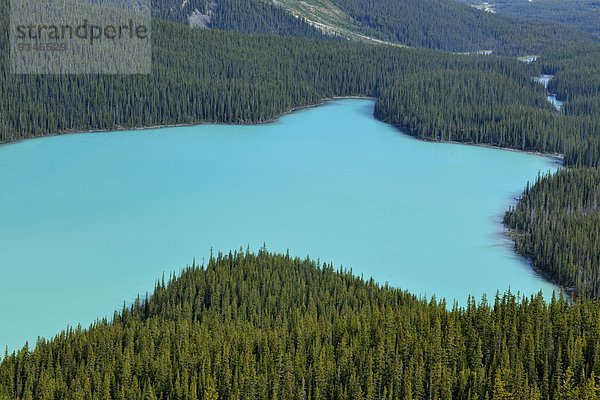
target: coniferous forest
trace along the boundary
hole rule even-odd
[[[598,17],[598,2],[595,0],[575,0],[571,1],[553,0],[547,0],[535,2],[531,2],[518,0],[493,0],[494,9],[498,15],[521,19],[529,21],[546,22],[556,22],[575,27],[600,37],[600,20]],[[481,4],[481,2],[474,0],[460,0],[468,4]]]
[[[188,24],[190,16],[196,9],[208,17],[208,26],[213,29],[228,30],[250,33],[272,33],[287,36],[330,38],[336,36],[316,28],[303,18],[297,18],[289,13],[289,9],[305,8],[322,7],[327,14],[342,14],[332,23],[343,26],[351,24],[353,32],[374,38],[410,46],[458,52],[472,52],[488,50],[505,55],[544,54],[557,47],[579,46],[590,43],[593,38],[579,30],[542,21],[526,22],[482,12],[453,0],[338,0],[316,1],[283,0],[275,2],[259,0],[190,0],[183,2],[176,0],[154,1],[153,10],[157,18]]]
[[[26,138],[66,132],[205,122],[251,123],[268,121],[294,108],[315,104],[328,97],[355,95],[377,97],[376,116],[420,138],[488,144],[511,148],[564,154],[567,165],[598,166],[600,117],[596,110],[600,96],[589,88],[597,87],[598,75],[594,66],[595,54],[570,65],[572,58],[548,57],[547,64],[528,65],[505,58],[471,55],[455,55],[427,50],[392,48],[380,45],[247,35],[231,32],[194,30],[169,22],[156,22],[154,28],[154,61],[152,75],[58,75],[54,76],[12,75],[7,68],[2,68],[0,103],[0,142],[9,142]],[[556,90],[560,97],[568,100],[564,113],[556,113],[544,99],[544,89],[530,78],[542,72],[542,68],[557,72]],[[4,66],[7,62],[7,52],[2,52]]]
[[[489,300],[470,300],[465,308],[450,307],[442,301],[419,299],[408,293],[353,276],[350,271],[334,270],[333,266],[262,251],[254,254],[242,251],[213,257],[206,267],[191,266],[175,277],[157,282],[153,296],[140,299],[113,316],[113,321],[100,320],[87,329],[68,329],[50,341],[40,340],[33,351],[28,348],[6,357],[0,366],[0,398],[13,399],[451,399],[598,399],[600,395],[600,303],[581,298],[571,303],[559,297],[546,302],[541,295],[523,298],[508,293]]]
[[[269,33],[284,36],[295,36],[308,38],[333,39],[333,37],[327,37],[324,33],[310,25],[301,19],[293,16],[283,9],[263,0],[222,0],[218,1],[202,0],[189,0],[183,3],[177,0],[153,1],[152,7],[153,15],[158,19],[177,22],[181,24],[190,25],[189,18],[196,10],[207,16],[207,25],[213,29],[228,30],[249,33]]]
[[[507,55],[544,54],[557,47],[574,46],[587,42],[587,36],[576,30],[556,24],[525,22],[515,19],[503,18],[493,14],[482,12],[453,0],[331,0],[361,24],[366,32],[383,39],[406,44],[411,46],[433,48],[448,51],[470,51],[491,50],[497,53]]]
[[[575,290],[576,294],[600,297],[600,220],[600,170],[596,168],[561,169],[557,174],[539,177],[533,186],[527,187],[518,204],[515,208],[506,213],[505,222],[508,227],[515,230],[514,236],[517,250],[533,259],[535,265],[554,280]]]

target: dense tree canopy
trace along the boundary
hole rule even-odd
[[[200,13],[206,16],[206,27],[212,29],[229,30],[248,33],[271,33],[283,36],[294,36],[327,39],[333,39],[321,31],[313,27],[300,18],[296,18],[284,9],[262,0],[189,0],[185,1],[177,0],[162,0],[153,2],[153,15],[158,19],[169,20],[188,25],[192,25],[189,18],[196,13]]]
[[[209,17],[208,28],[230,30],[251,33],[274,33],[285,36],[319,37],[323,39],[330,35],[313,27],[304,19],[294,17],[290,11],[298,8],[320,10],[307,13],[315,20],[319,20],[319,13],[342,14],[327,21],[334,26],[348,27],[353,33],[411,46],[458,52],[488,50],[507,55],[541,54],[557,47],[577,46],[590,42],[594,39],[575,29],[539,21],[526,23],[519,20],[483,12],[453,0],[352,0],[310,1],[288,0],[274,2],[259,0],[162,0],[154,2],[155,16],[187,24],[191,15],[198,11]]]
[[[40,340],[33,351],[27,347],[13,355],[6,355],[0,367],[0,393],[9,399],[415,399],[597,399],[600,394],[600,303],[581,298],[571,304],[559,297],[547,304],[540,295],[520,299],[509,293],[495,298],[492,303],[469,301],[465,308],[449,307],[442,301],[419,299],[407,293],[355,277],[349,271],[335,271],[332,266],[261,251],[257,254],[239,252],[211,259],[206,267],[192,266],[167,282],[159,281],[151,298],[139,299],[115,315],[112,321],[100,320],[88,329],[68,329],[50,341]]]
[[[517,251],[532,258],[536,266],[554,280],[572,288],[579,294],[600,297],[600,170],[588,168],[562,169],[555,175],[539,177],[535,185],[527,187],[521,199],[515,208],[506,213],[505,222],[508,227],[515,230],[514,234]]]
[[[564,154],[566,165],[596,166],[600,164],[600,116],[593,112],[595,103],[580,98],[579,112],[570,111],[575,107],[567,103],[568,112],[559,113],[541,96],[537,95],[543,88],[537,88],[530,78],[510,79],[492,72],[485,72],[478,70],[465,70],[455,73],[445,69],[424,74],[418,73],[406,75],[384,90],[377,102],[375,116],[395,125],[407,133],[422,139],[485,144],[522,150],[559,154]],[[583,110],[584,105],[588,107],[588,111]]]
[[[599,3],[595,0],[571,0],[567,1],[561,0],[527,1],[520,0],[495,0],[492,2],[488,2],[499,15],[531,21],[540,22],[556,22],[575,27],[600,37],[600,18],[597,16],[600,9]],[[480,0],[459,0],[466,3],[474,5],[484,3]]]
[[[577,30],[552,24],[545,24],[519,21],[484,12],[452,0],[331,0],[356,20],[360,22],[367,32],[384,39],[399,42],[412,46],[433,48],[448,51],[469,51],[492,50],[497,53],[510,55],[543,54],[557,47],[578,46],[591,40]]]
[[[190,267],[179,277],[158,284],[152,297],[127,306],[110,321],[99,321],[87,330],[69,329],[51,341],[40,341],[33,352],[29,348],[6,357],[0,367],[0,398],[19,399],[290,398],[471,399],[595,399],[599,397],[600,355],[600,304],[578,295],[573,305],[557,298],[548,304],[539,296],[520,300],[509,294],[494,299],[494,304],[469,302],[466,309],[449,309],[444,302],[427,301],[324,266],[262,251],[257,255],[239,253],[213,259],[206,268]],[[505,222],[516,231],[517,250],[533,258],[536,267],[561,284],[575,287],[578,294],[599,295],[598,199],[600,154],[599,48],[591,45],[574,50],[558,49],[529,65],[505,58],[450,54],[377,45],[189,29],[179,24],[156,20],[153,26],[154,66],[152,75],[13,75],[8,71],[7,30],[0,31],[0,143],[64,132],[203,122],[252,123],[269,121],[292,108],[315,104],[331,96],[364,95],[378,98],[375,115],[422,139],[458,141],[564,154],[566,165],[579,167],[541,180],[526,191],[517,207],[508,214]],[[281,34],[273,26],[296,26],[284,31],[301,36],[319,35],[269,8],[245,3],[254,17],[251,24],[228,13],[214,17],[230,29]],[[336,1],[370,30],[387,35],[403,35],[389,28],[401,24],[398,2],[361,2]],[[462,31],[435,31],[440,22],[431,15],[432,30],[414,38],[416,44],[451,49],[450,39]],[[544,89],[530,79],[542,72],[557,74],[549,88],[567,102],[563,112],[557,112],[546,102]],[[379,20],[367,22],[364,7],[378,7]],[[7,21],[6,1],[0,5],[0,18]],[[518,30],[510,34],[528,38]]]
[[[456,56],[423,50],[405,49],[354,43],[285,38],[270,35],[254,36],[230,32],[195,30],[173,23],[156,21],[153,26],[153,74],[146,75],[12,75],[7,67],[8,50],[0,55],[0,63],[4,66],[0,72],[0,142],[8,142],[24,138],[64,132],[203,122],[251,123],[268,121],[293,108],[317,103],[326,97],[352,95],[377,96],[396,79],[404,74],[422,71],[446,69],[450,71],[475,70],[490,71],[523,81],[531,74],[530,68],[517,62],[493,57],[469,56]],[[7,49],[7,39],[5,35],[1,47]]]
[[[597,58],[600,53],[597,46],[589,46],[580,50],[559,50],[544,57],[542,63],[527,65],[503,58],[446,54],[430,51],[354,43],[287,38],[266,35],[256,36],[216,31],[193,30],[178,24],[155,21],[153,28],[153,73],[149,75],[68,75],[48,76],[11,74],[7,66],[9,51],[2,51],[0,57],[0,143],[32,137],[65,132],[204,122],[251,123],[268,121],[289,110],[316,103],[331,96],[360,95],[378,97],[376,116],[422,138],[489,144],[520,149],[564,154],[567,165],[598,165],[600,158],[600,103]],[[557,74],[549,87],[567,102],[564,113],[557,113],[545,102],[543,89],[530,80],[543,69]],[[0,48],[7,50],[7,31],[2,31]],[[0,7],[0,17],[7,18],[7,9],[4,3]]]

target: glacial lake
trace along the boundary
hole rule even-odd
[[[420,142],[373,118],[373,100],[335,100],[321,106],[292,113],[271,124],[248,126],[207,125],[146,130],[68,135],[25,141],[0,147],[0,346],[15,350],[27,341],[33,344],[38,336],[51,337],[69,325],[87,325],[98,317],[111,317],[115,309],[152,289],[157,279],[196,261],[206,260],[211,249],[227,251],[249,246],[254,252],[265,243],[269,250],[310,257],[350,268],[356,273],[423,295],[465,302],[468,295],[493,297],[498,290],[530,294],[543,290],[548,296],[555,288],[536,275],[526,260],[514,254],[512,242],[503,236],[502,215],[527,183],[539,173],[557,169],[557,161],[540,156],[474,146]]]

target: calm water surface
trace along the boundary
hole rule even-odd
[[[67,325],[88,324],[98,317],[111,316],[114,309],[153,288],[155,280],[164,272],[178,271],[195,257],[200,263],[214,249],[258,248],[265,242],[270,250],[317,258],[353,268],[353,272],[421,294],[465,301],[468,295],[495,295],[496,291],[549,292],[554,288],[537,277],[525,261],[513,254],[511,242],[502,236],[501,215],[530,179],[558,165],[545,157],[470,146],[416,141],[372,117],[374,102],[367,100],[341,100],[283,117],[276,123],[257,126],[231,126],[211,125],[139,131],[70,135],[28,141],[0,147],[0,346],[14,349],[39,336],[53,336]]]

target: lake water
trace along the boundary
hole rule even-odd
[[[359,274],[421,294],[465,301],[469,294],[494,296],[496,291],[551,292],[553,287],[539,278],[523,259],[513,254],[512,243],[502,235],[501,215],[539,171],[555,170],[557,163],[547,158],[508,151],[453,144],[420,142],[373,118],[374,103],[369,100],[340,100],[291,114],[272,124],[249,126],[210,125],[149,130],[71,135],[31,140],[0,147],[0,345],[15,349],[40,335],[50,337],[69,325],[86,325],[98,317],[111,316],[114,309],[151,289],[163,271],[178,271],[195,258],[200,262],[210,254],[210,248],[226,250],[249,246],[254,251],[266,243],[269,249],[343,264]]]

